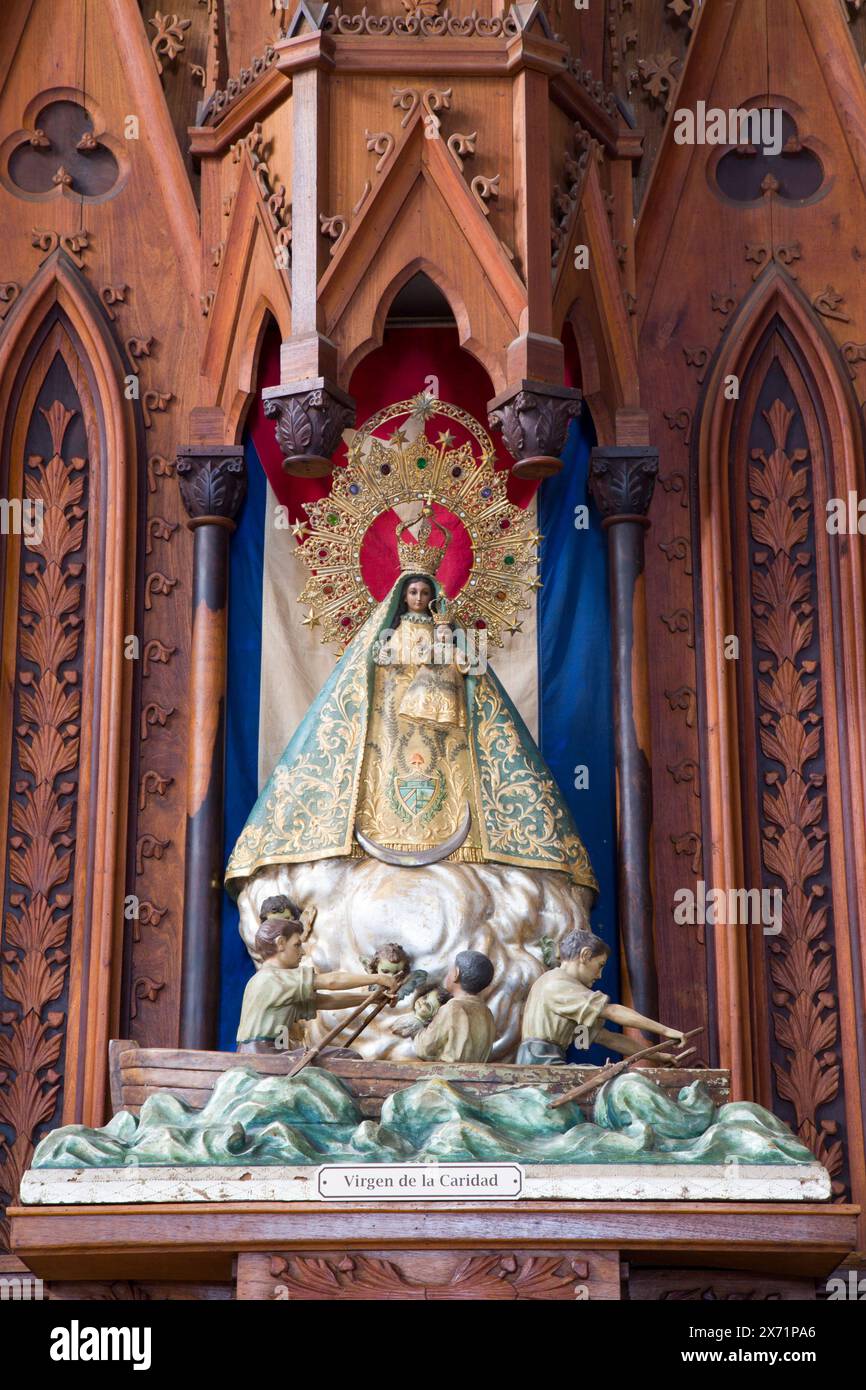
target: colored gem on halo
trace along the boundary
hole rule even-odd
[[[427,459],[420,457],[416,461],[417,467],[421,470],[425,469],[427,465]]]
[[[339,516],[335,513],[330,513],[327,518],[328,525],[334,525],[338,524],[339,520]]]
[[[359,484],[355,483],[352,483],[349,488],[350,494],[356,496],[361,492],[361,488]]]
[[[488,499],[493,496],[491,487],[485,487],[481,489],[480,495],[484,498]]]
[[[514,555],[508,555],[504,557],[504,563],[507,565],[514,565]]]

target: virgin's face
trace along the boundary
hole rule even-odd
[[[409,611],[415,613],[429,613],[429,605],[433,598],[433,591],[428,582],[415,580],[411,582],[406,589],[405,596],[406,603]]]

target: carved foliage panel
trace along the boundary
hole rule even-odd
[[[59,1119],[62,1099],[72,942],[79,796],[85,608],[88,583],[88,496],[95,436],[91,406],[71,342],[59,326],[52,331],[35,364],[21,403],[28,420],[23,439],[23,477],[10,480],[10,495],[17,490],[30,508],[21,535],[7,550],[6,586],[18,595],[18,622],[4,633],[4,656],[12,676],[10,741],[2,750],[9,767],[3,873],[2,957],[0,961],[0,1200],[13,1199],[37,1137]]]
[[[750,884],[781,893],[782,927],[777,936],[750,929],[752,985],[757,1019],[772,1019],[772,1027],[757,1028],[758,1045],[769,1049],[773,1094],[759,1097],[787,1121],[832,1173],[837,1193],[845,1190],[847,1163],[833,899],[831,817],[838,788],[828,787],[825,694],[834,674],[826,665],[833,618],[831,582],[816,542],[816,476],[824,466],[820,433],[808,385],[778,327],[762,349],[744,394],[730,474],[735,614],[743,659],[739,669],[742,766],[752,772],[744,782],[744,861]]]
[[[642,200],[669,115],[674,106],[676,94],[700,8],[700,0],[657,0],[656,4],[641,0],[605,0],[608,16],[605,80],[632,103],[644,134],[644,156],[637,174],[635,196],[637,205]]]
[[[504,1250],[412,1250],[262,1253],[240,1255],[238,1263],[237,1294],[238,1300],[283,1301],[560,1301],[619,1300],[620,1296],[620,1264],[617,1252],[552,1249]]]
[[[173,460],[162,452],[173,431],[147,432],[142,570],[139,580],[140,603],[135,627],[139,642],[138,693],[130,744],[137,749],[136,780],[131,790],[125,968],[121,1025],[123,1034],[151,1047],[175,1044],[179,1006],[182,919],[185,780],[179,773],[186,759],[185,683],[187,678],[189,608],[188,541]]]

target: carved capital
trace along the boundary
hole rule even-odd
[[[659,450],[655,448],[643,446],[611,447],[595,447],[591,454],[589,474],[589,490],[605,521],[610,524],[618,520],[646,519],[658,471]]]
[[[322,376],[297,383],[265,389],[262,394],[264,414],[275,421],[276,440],[283,454],[283,467],[291,476],[327,476],[332,470],[332,456],[339,444],[342,433],[355,423],[355,401],[332,382]]]
[[[532,380],[523,380],[508,387],[488,404],[488,419],[491,430],[501,430],[504,444],[516,462],[512,471],[517,477],[542,478],[560,472],[562,465],[560,455],[564,446],[570,421],[580,414],[582,398],[579,390]]]
[[[175,467],[183,502],[189,516],[191,528],[208,521],[233,527],[246,494],[247,482],[246,464],[242,446],[191,446],[178,449]]]

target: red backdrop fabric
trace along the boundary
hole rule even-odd
[[[460,347],[456,327],[433,326],[386,329],[383,345],[364,358],[354,373],[348,390],[357,402],[357,423],[361,427],[370,416],[392,403],[424,392],[428,376],[438,377],[438,397],[462,408],[487,428],[487,404],[494,392],[485,368]],[[302,504],[328,495],[329,478],[307,479],[292,477],[283,471],[281,453],[275,439],[274,422],[265,417],[259,394],[250,407],[248,429],[278,503],[287,507],[291,522],[307,519]],[[400,573],[396,545],[396,515],[392,511],[379,517],[369,531],[362,550],[362,566],[365,580],[376,599],[383,598]],[[464,583],[471,563],[469,538],[459,519],[436,504],[433,520],[440,519],[452,532],[452,540],[439,574],[447,593],[454,594]],[[274,324],[263,341],[260,359],[260,387],[279,384],[279,334]],[[539,484],[508,476],[508,499],[520,506],[527,506]],[[449,429],[459,444],[467,434],[452,421],[433,417],[427,428],[434,440],[439,430]],[[497,468],[510,469],[512,462],[497,433],[493,435]],[[346,464],[346,448],[342,442],[335,455],[336,465]],[[434,530],[433,544],[440,541]]]

